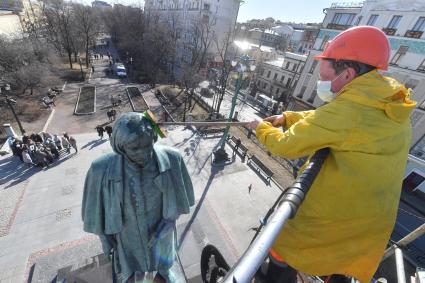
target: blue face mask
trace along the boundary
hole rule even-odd
[[[317,83],[317,94],[320,99],[325,102],[329,102],[336,98],[337,94],[335,93],[331,90],[332,86],[332,82],[333,82],[339,78],[343,73],[340,73],[335,79],[331,81],[326,81],[318,80]]]

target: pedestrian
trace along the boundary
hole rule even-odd
[[[105,130],[108,135],[109,139],[111,138],[113,128],[111,127],[113,126],[107,125],[105,128]]]
[[[362,282],[370,282],[381,260],[396,221],[400,194],[411,140],[412,132],[409,116],[417,104],[410,99],[411,91],[394,79],[381,75],[377,70],[387,70],[391,50],[386,36],[380,29],[369,26],[356,26],[343,31],[327,44],[322,54],[315,57],[320,63],[317,94],[326,104],[314,110],[299,112],[288,111],[259,121],[250,122],[249,127],[256,130],[257,139],[273,154],[290,159],[296,159],[314,154],[318,149],[329,148],[329,153],[298,212],[280,232],[270,251],[269,279],[265,282],[296,282],[297,271],[312,275],[327,276],[326,282],[347,282],[333,280],[332,275],[336,274],[353,277]],[[288,281],[278,279],[290,276]],[[281,127],[287,130],[282,133]]]
[[[53,141],[54,140],[49,139],[46,146],[50,151],[53,155],[55,159],[58,159],[60,155],[60,154],[56,145]]]
[[[70,146],[69,139],[65,136],[66,134],[66,132],[62,138],[61,137],[62,143],[62,145],[64,149],[65,149],[68,154],[70,153],[70,149],[71,145]]]
[[[33,151],[33,161],[35,165],[43,168],[46,167],[48,167],[48,164],[45,157],[47,156],[39,150],[39,149],[35,147]]]
[[[98,126],[95,128],[97,131],[100,138],[101,139],[103,139],[103,135],[105,130],[104,129],[103,127],[99,125],[100,126]]]
[[[57,134],[54,134],[53,139],[53,141],[57,147],[59,151],[62,150],[62,146],[61,141]]]
[[[23,163],[23,158],[22,154],[23,146],[22,142],[20,140],[16,139],[15,142],[15,150],[16,154]]]
[[[69,141],[70,145],[74,148],[76,154],[77,152],[78,154],[78,150],[76,141],[74,137],[72,136],[70,136]]]
[[[31,155],[30,157],[29,151],[26,145],[23,148],[22,154],[23,158],[23,162],[29,166],[27,167],[31,167],[31,165],[35,165],[32,160]]]
[[[92,73],[96,72],[95,71],[94,65],[91,65]]]
[[[29,140],[30,139],[28,135],[24,134],[22,138],[23,145],[24,144],[28,144]]]

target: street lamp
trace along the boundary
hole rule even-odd
[[[232,99],[231,109],[229,114],[228,121],[230,122],[233,120],[234,112],[236,105],[237,98],[241,87],[243,78],[243,74],[248,71],[254,72],[256,66],[251,64],[254,60],[250,59],[250,57],[246,55],[242,55],[241,57],[237,58],[239,60],[233,60],[231,63],[232,67],[236,68],[236,72],[237,78],[235,87],[235,91],[234,95]],[[225,130],[222,138],[220,142],[221,142],[220,148],[214,152],[214,163],[224,162],[229,160],[228,155],[225,150],[225,146],[230,126],[227,126]]]
[[[5,94],[5,100],[7,105],[8,105],[12,112],[16,121],[17,122],[22,135],[26,134],[25,133],[25,130],[24,130],[22,125],[17,115],[13,106],[14,105],[16,105],[16,101],[10,98],[8,98],[7,93],[7,92],[11,90],[11,88],[9,84],[5,84],[2,86],[0,86],[0,94],[2,94],[2,89],[4,90]]]
[[[77,57],[78,55],[79,62],[81,73],[81,79],[84,80],[84,75],[82,65],[81,56],[80,58],[80,54],[78,51]],[[86,62],[88,59],[89,58],[86,58]],[[86,63],[88,63],[87,61]]]

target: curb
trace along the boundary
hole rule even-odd
[[[96,86],[91,86],[92,85],[88,86],[84,86],[80,87],[78,96],[76,104],[74,110],[73,114],[78,116],[87,115],[91,115],[96,113],[96,95],[97,89],[96,91]],[[94,89],[94,106],[93,104],[94,109],[93,109],[94,111],[86,113],[78,113],[77,110],[79,104],[81,92],[81,89],[84,87],[93,87]]]

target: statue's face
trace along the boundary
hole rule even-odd
[[[144,168],[149,163],[154,161],[153,151],[154,139],[149,135],[145,134],[141,134],[139,137],[132,140],[124,146],[125,156],[128,160]]]
[[[124,136],[122,136],[122,153],[125,157],[129,161],[138,165],[142,167],[146,167],[149,163],[154,161],[153,152],[153,146],[156,140],[157,136],[152,127],[151,122],[139,115],[131,115],[126,121],[125,126],[126,128]]]

